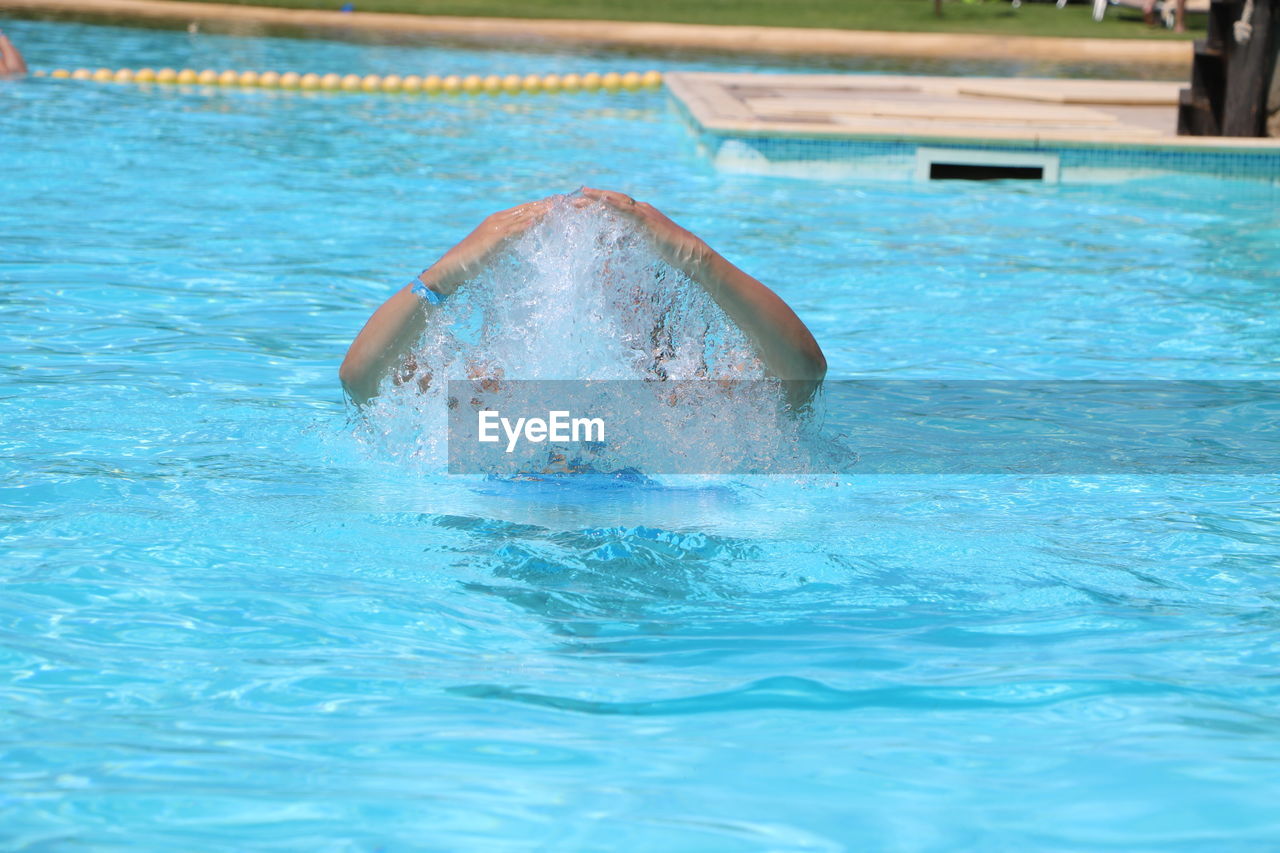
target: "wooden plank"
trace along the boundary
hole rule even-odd
[[[960,84],[958,91],[965,95],[1038,102],[1124,106],[1177,106],[1179,83],[1136,81],[1032,81],[1010,80],[997,82],[983,81]]]
[[[1112,114],[1079,106],[1052,106],[1030,107],[1025,105],[956,100],[948,101],[933,99],[899,100],[860,99],[856,100],[798,99],[782,97],[748,99],[745,104],[755,115],[818,116],[861,116],[888,117],[936,121],[959,120],[980,123],[1006,123],[1011,122],[1062,125],[1113,125],[1117,120]]]

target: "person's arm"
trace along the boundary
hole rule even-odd
[[[18,75],[27,73],[27,67],[21,54],[4,33],[0,31],[0,77],[7,74]]]
[[[356,404],[361,405],[376,395],[382,379],[393,369],[401,364],[422,335],[433,307],[414,293],[412,281],[392,296],[375,311],[352,343],[339,370],[342,385]],[[522,205],[490,215],[476,229],[419,276],[417,280],[444,298],[452,294],[457,287],[476,276],[483,268],[511,239],[539,220],[550,207],[549,199]]]
[[[702,286],[731,319],[755,345],[766,368],[776,378],[786,381],[790,398],[798,404],[810,398],[826,374],[826,360],[813,335],[789,306],[769,288],[728,261],[695,235],[675,223],[651,205],[637,202],[623,193],[585,188],[582,194],[600,201],[636,222],[646,230],[664,259]]]

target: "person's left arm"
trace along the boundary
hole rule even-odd
[[[584,189],[584,195],[602,202],[638,224],[647,232],[655,247],[668,263],[684,272],[704,289],[754,344],[767,370],[786,384],[789,398],[797,405],[807,401],[817,389],[826,373],[826,360],[817,342],[805,324],[775,292],[730,262],[691,232],[681,227],[650,204],[638,202],[624,194],[606,190]]]

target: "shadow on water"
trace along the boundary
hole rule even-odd
[[[492,576],[492,581],[469,581],[464,588],[503,599],[533,614],[559,636],[590,638],[622,631],[628,634],[662,632],[666,623],[679,619],[680,605],[690,602],[728,600],[745,591],[744,584],[731,580],[735,566],[762,559],[765,551],[758,544],[731,536],[639,526],[590,527],[558,531],[540,526],[442,515],[433,521],[438,527],[466,530],[474,567]]]

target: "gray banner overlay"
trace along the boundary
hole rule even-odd
[[[555,477],[587,473],[596,475],[727,474],[1280,474],[1280,381],[1115,381],[847,380],[826,382],[812,404],[796,413],[785,404],[782,383],[774,381],[534,381],[480,380],[449,382],[449,473],[526,477]]]

